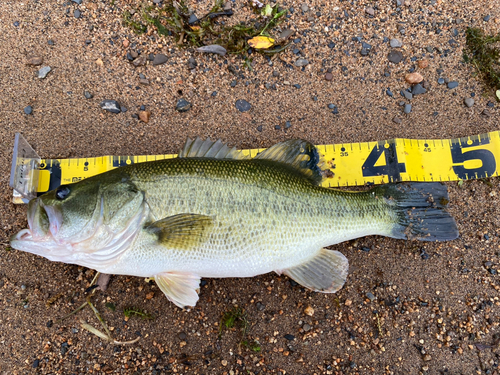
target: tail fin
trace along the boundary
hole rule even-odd
[[[395,210],[397,223],[389,236],[394,238],[401,239],[428,241],[443,241],[452,240],[458,237],[459,233],[454,218],[444,209],[448,202],[448,192],[445,184],[437,183],[400,183],[383,185],[372,190],[379,197],[383,196],[388,204]]]

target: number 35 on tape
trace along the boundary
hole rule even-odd
[[[324,187],[337,187],[378,184],[401,181],[451,181],[492,177],[497,175],[497,160],[500,160],[500,140],[499,131],[457,139],[429,140],[396,139],[375,142],[323,145],[316,146],[325,163],[322,169],[327,169],[323,183]],[[45,159],[40,161],[37,188],[38,194],[54,189],[61,184],[72,183],[124,165],[175,157],[175,155],[149,155],[145,156],[106,156],[90,158],[60,159]],[[263,149],[243,150],[254,156]]]

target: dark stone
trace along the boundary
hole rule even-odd
[[[387,95],[391,97],[393,97],[393,94],[391,90],[389,89],[387,89],[386,92]]]
[[[232,80],[234,81],[231,81],[230,85],[231,87],[235,87],[237,85],[237,81],[236,80]]]
[[[445,82],[444,78],[440,77],[437,81],[439,85],[441,85],[445,83]]]
[[[90,99],[93,98],[93,94],[88,91],[84,91],[84,95],[86,99]]]
[[[396,64],[400,63],[403,58],[403,54],[399,51],[391,51],[388,55],[388,60]]]
[[[179,339],[184,340],[188,337],[187,336],[185,332],[182,332],[178,334],[179,338]]]
[[[168,58],[166,55],[162,54],[158,54],[154,56],[153,64],[154,66],[159,65],[161,65],[167,62]]]
[[[246,112],[250,110],[252,106],[251,105],[250,103],[245,100],[241,99],[240,99],[235,102],[235,104],[236,108],[241,112]]]
[[[176,106],[176,110],[180,112],[187,112],[192,106],[192,104],[186,100],[182,98],[178,100]]]
[[[456,81],[449,81],[447,85],[448,89],[453,89],[457,87],[458,87],[459,83]]]
[[[261,125],[257,127],[257,130],[260,132],[262,132],[263,128]]]
[[[275,130],[281,130],[281,126],[279,125],[275,125]]]
[[[292,126],[291,122],[287,121],[286,120],[285,127],[286,129],[290,128]]]
[[[488,22],[490,20],[491,16],[489,15],[485,15],[487,16],[483,17],[483,21]]]
[[[412,94],[414,95],[418,95],[426,93],[427,91],[420,83],[415,85],[412,88]]]
[[[336,45],[334,44],[336,43],[330,42],[328,45],[329,48],[331,49],[335,48]]]
[[[53,322],[54,321],[50,320],[46,323],[46,327],[48,328],[51,328],[53,324]]]
[[[256,305],[258,311],[263,311],[265,309],[265,305],[260,302],[257,302]]]
[[[48,44],[52,46],[56,43],[52,40],[48,40]]]
[[[147,108],[143,105],[140,106],[140,111],[145,111],[146,109]]]
[[[285,333],[284,338],[290,341],[294,340],[295,338],[296,337],[290,334],[286,334]]]
[[[104,100],[100,103],[100,107],[105,110],[110,112],[113,113],[117,114],[121,112],[121,107],[119,103],[115,100],[111,100],[107,99],[105,100]]]
[[[24,113],[27,115],[31,115],[33,110],[31,106],[26,106],[24,109]]]
[[[36,368],[38,367],[40,362],[39,359],[38,359],[34,360],[34,361],[32,365],[32,368]]]
[[[188,68],[191,69],[195,69],[197,66],[198,65],[196,60],[192,57],[191,56],[188,60]]]
[[[192,25],[193,24],[197,22],[199,20],[197,16],[193,13],[194,14],[191,14],[188,20],[188,23]]]

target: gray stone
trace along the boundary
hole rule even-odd
[[[190,57],[188,60],[188,68],[191,69],[191,70],[196,68],[198,64],[197,63],[197,62],[194,57]]]
[[[38,78],[41,79],[45,78],[50,71],[51,71],[51,67],[49,66],[43,66],[38,72]]]
[[[412,100],[413,98],[413,94],[411,93],[406,90],[404,90],[403,93],[404,97],[408,100]]]
[[[371,292],[367,292],[366,295],[366,296],[370,301],[374,301],[376,298]]]
[[[444,78],[440,77],[437,81],[439,85],[441,85],[445,83],[445,82]]]
[[[489,15],[487,15],[483,17],[483,21],[488,22],[490,20],[491,16]]]
[[[288,39],[294,32],[294,31],[290,29],[286,29],[282,31],[279,36],[279,39]]]
[[[470,108],[471,107],[474,105],[474,99],[469,97],[464,100],[465,105]]]
[[[82,1],[83,0],[72,0],[72,2],[77,3],[75,4],[81,5]]]
[[[110,112],[113,113],[117,114],[121,112],[121,107],[119,103],[115,100],[111,100],[107,99],[105,100],[104,100],[100,103],[100,107],[105,110]]]
[[[396,64],[400,63],[403,58],[403,54],[399,51],[391,51],[388,55],[388,60]]]
[[[136,66],[134,67],[144,66],[146,63],[146,57],[142,55],[138,57],[132,61],[132,65]]]
[[[398,117],[394,117],[392,121],[397,124],[401,124],[402,122],[402,120]]]
[[[250,110],[252,106],[251,105],[250,103],[245,100],[241,99],[240,99],[235,102],[235,104],[236,108],[241,112],[246,112]]]
[[[453,89],[457,87],[458,87],[459,83],[456,81],[449,81],[447,85],[448,89]]]
[[[370,7],[365,8],[365,13],[366,13],[371,16],[374,16],[375,12],[373,7],[369,6]]]
[[[168,58],[166,55],[162,54],[158,54],[154,56],[153,64],[154,66],[159,65],[161,65],[167,62]]]
[[[90,99],[93,98],[93,94],[88,91],[84,91],[84,95],[86,99]]]
[[[27,115],[31,115],[33,110],[31,106],[26,106],[24,109],[24,113]]]
[[[78,9],[77,8],[74,12],[74,17],[76,18],[80,18],[81,16],[81,11]]]
[[[417,84],[412,87],[412,94],[414,95],[418,95],[426,93],[427,91],[421,84]]]
[[[309,10],[309,8],[307,4],[303,4],[302,3],[301,8],[303,12],[308,12]]]
[[[182,98],[178,100],[176,106],[176,110],[180,112],[186,112],[191,109],[192,105],[191,103],[186,100]]]
[[[410,113],[412,109],[412,105],[410,104],[405,104],[404,108],[404,112],[405,114],[409,114]]]
[[[311,330],[312,328],[309,324],[305,323],[302,328],[303,328],[304,331],[307,332]]]
[[[402,42],[398,39],[395,38],[390,40],[390,46],[393,48],[398,48],[402,47]]]
[[[305,66],[309,64],[309,61],[306,59],[301,59],[303,58],[299,59],[295,62],[295,64],[296,66],[301,67]]]

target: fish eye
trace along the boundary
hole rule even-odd
[[[55,193],[55,195],[56,199],[60,200],[64,200],[70,193],[70,188],[67,186],[62,186],[58,187]]]

